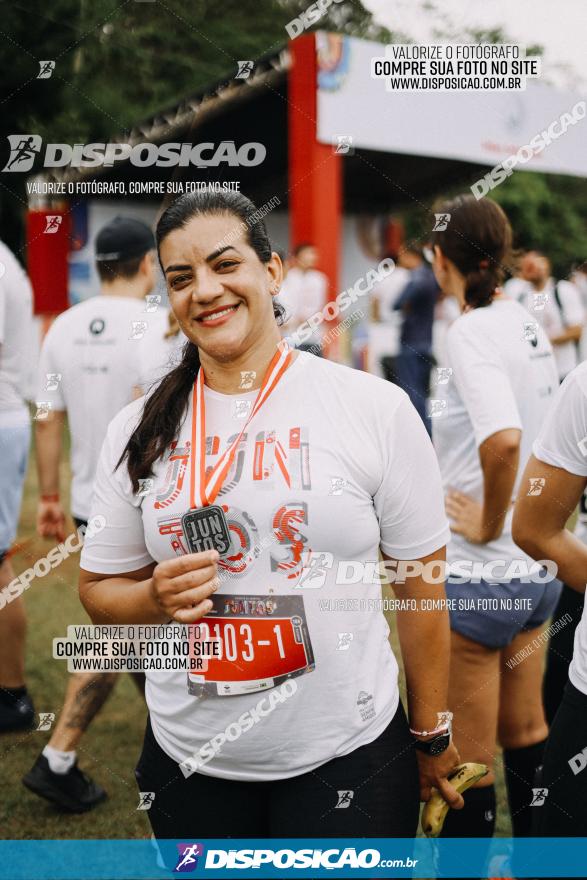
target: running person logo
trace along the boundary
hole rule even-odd
[[[139,496],[144,497],[150,494],[153,490],[154,482],[154,478],[143,478],[138,480],[139,485],[139,489],[137,493]]]
[[[294,589],[314,589],[322,587],[326,580],[328,570],[332,568],[334,558],[332,553],[324,552],[314,552],[310,551],[308,555],[308,559],[301,572],[297,583]]]
[[[202,843],[179,843],[177,846],[179,855],[177,864],[174,869],[174,873],[193,873],[197,866],[199,857],[203,855],[204,849]]]
[[[349,808],[351,804],[352,800],[354,796],[354,791],[350,790],[343,790],[341,791],[337,791],[338,799],[335,809],[342,809]]]
[[[249,400],[243,399],[235,399],[233,409],[233,414],[235,418],[247,418],[253,406],[253,402]]]
[[[8,161],[2,170],[5,172],[25,172],[31,170],[35,160],[41,149],[42,143],[42,139],[39,135],[15,134],[17,135],[7,135],[11,151]]]
[[[254,68],[253,62],[248,60],[238,61],[238,68],[236,76],[235,74],[235,79],[248,79]]]
[[[351,135],[338,135],[337,138],[337,143],[335,147],[335,153],[345,155],[354,155],[353,138]]]
[[[344,489],[348,486],[347,482],[344,478],[340,477],[331,477],[330,481],[331,483],[331,487],[328,494],[334,496],[338,496],[342,495]]]
[[[55,60],[45,60],[43,61],[39,61],[39,65],[40,69],[36,79],[50,79],[55,67]]]
[[[445,231],[448,227],[451,217],[451,213],[434,213],[435,221],[432,232],[441,231]]]
[[[530,486],[526,496],[537,496],[541,495],[543,489],[546,483],[546,479],[542,477],[538,477],[534,478],[529,479]]]
[[[55,713],[39,713],[39,724],[36,730],[39,731],[47,731],[51,729],[52,724],[55,719]]]
[[[430,418],[438,418],[442,416],[445,412],[447,407],[447,402],[445,399],[437,398],[430,398],[428,402],[428,414]]]
[[[241,378],[239,388],[245,390],[251,389],[253,385],[254,381],[256,377],[256,371],[241,371]]]
[[[548,293],[536,293],[532,295],[532,299],[531,306],[534,311],[543,311],[548,301],[549,297]]]
[[[53,234],[57,233],[62,223],[63,219],[63,215],[47,215],[45,219],[46,219],[46,223],[44,233]]]
[[[453,373],[453,369],[450,367],[436,367],[435,385],[447,385]]]
[[[162,298],[160,294],[150,294],[146,296],[146,303],[144,311],[149,313],[156,312],[161,302]]]
[[[143,339],[148,328],[148,323],[145,321],[132,321],[131,331],[129,339],[134,340],[139,340]]]
[[[139,792],[139,803],[136,809],[140,811],[150,810],[151,806],[152,806],[155,799],[156,793],[154,792]]]
[[[545,802],[546,798],[548,795],[548,788],[532,788],[532,800],[529,806],[542,806]]]
[[[62,378],[62,373],[46,373],[46,378],[45,391],[56,391],[58,388]]]

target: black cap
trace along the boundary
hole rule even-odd
[[[140,221],[127,217],[117,216],[100,230],[96,238],[95,246],[96,250],[95,260],[99,262],[123,262],[141,256],[155,248],[155,241],[154,236],[150,228]]]

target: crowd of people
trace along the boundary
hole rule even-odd
[[[495,763],[501,753],[514,836],[584,836],[587,824],[578,759],[587,741],[587,617],[582,614],[587,565],[583,495],[587,482],[587,363],[582,363],[584,269],[568,280],[553,278],[548,256],[532,249],[513,264],[511,224],[492,200],[460,196],[441,206],[450,221],[425,244],[404,246],[393,274],[375,290],[374,317],[399,331],[377,377],[330,360],[323,321],[297,349],[286,341],[326,304],[329,292],[315,245],[303,242],[285,262],[273,249],[262,220],[249,222],[255,206],[241,193],[185,194],[163,211],[155,229],[119,216],[100,231],[95,242],[101,293],[58,316],[42,343],[34,422],[39,487],[38,534],[59,543],[66,535],[67,510],[59,484],[64,420],[71,436],[71,515],[80,530],[100,515],[105,528],[87,532],[81,557],[80,598],[93,623],[198,625],[214,631],[223,649],[199,674],[153,669],[135,679],[149,716],[136,776],[140,791],[155,793],[149,817],[156,838],[285,837],[415,837],[420,803],[437,788],[452,808],[442,830],[446,837],[492,838],[496,818]],[[7,272],[0,281],[0,432],[4,489],[0,499],[0,589],[14,579],[9,550],[16,536],[30,434],[23,352],[30,323],[31,293],[25,274],[2,245]],[[93,809],[107,793],[78,767],[76,749],[117,680],[113,673],[70,675],[58,724],[23,782],[31,791],[69,812]],[[0,733],[29,728],[35,711],[25,678],[26,616],[20,596],[0,609]],[[405,673],[405,707],[377,579],[341,585],[337,563],[350,560],[364,569],[381,559],[408,572],[392,584],[397,602],[396,625]],[[296,687],[248,733],[228,738],[212,758],[202,759],[211,738],[260,706],[265,694],[288,680]],[[462,798],[449,779],[462,761],[486,764],[489,772]],[[214,518],[229,543],[202,550]],[[157,262],[165,282],[170,309],[157,307]],[[322,559],[320,590],[304,587],[317,558]],[[547,659],[545,629],[570,614],[571,622],[550,639]],[[336,808],[340,791],[354,793],[349,810]],[[575,534],[565,526],[579,506]],[[446,580],[427,576],[446,564]],[[535,808],[536,790],[547,792]]]

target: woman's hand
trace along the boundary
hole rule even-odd
[[[430,756],[416,749],[419,770],[420,786],[420,800],[426,802],[430,799],[433,787],[439,790],[442,796],[452,809],[461,809],[464,805],[463,798],[450,783],[447,777],[460,762],[459,754],[452,741],[446,750],[437,756]]]
[[[155,603],[169,618],[185,624],[192,623],[202,618],[213,607],[209,597],[218,589],[220,582],[217,576],[217,562],[219,555],[216,550],[194,553],[171,559],[158,564],[153,571],[151,583],[151,594]]]
[[[483,506],[469,496],[459,491],[454,490],[447,493],[445,500],[445,509],[450,521],[451,531],[464,536],[470,543],[481,544],[486,543],[491,538],[487,536],[483,523]]]
[[[37,508],[37,533],[42,537],[55,539],[59,542],[64,541],[66,536],[65,527],[65,513],[59,501],[47,501],[39,500]]]

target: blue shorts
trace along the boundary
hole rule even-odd
[[[30,440],[30,425],[25,425],[17,427],[0,427],[0,484],[2,488],[0,492],[0,556],[3,557],[10,548],[16,536],[21,505],[23,486],[26,473]]]
[[[507,583],[491,584],[483,580],[473,582],[455,583],[449,579],[446,584],[446,595],[449,600],[455,600],[456,610],[449,609],[451,629],[459,634],[491,649],[500,649],[510,644],[518,633],[534,629],[545,623],[551,616],[557,604],[563,583],[556,579],[541,583],[525,583],[518,579],[514,579]]]

